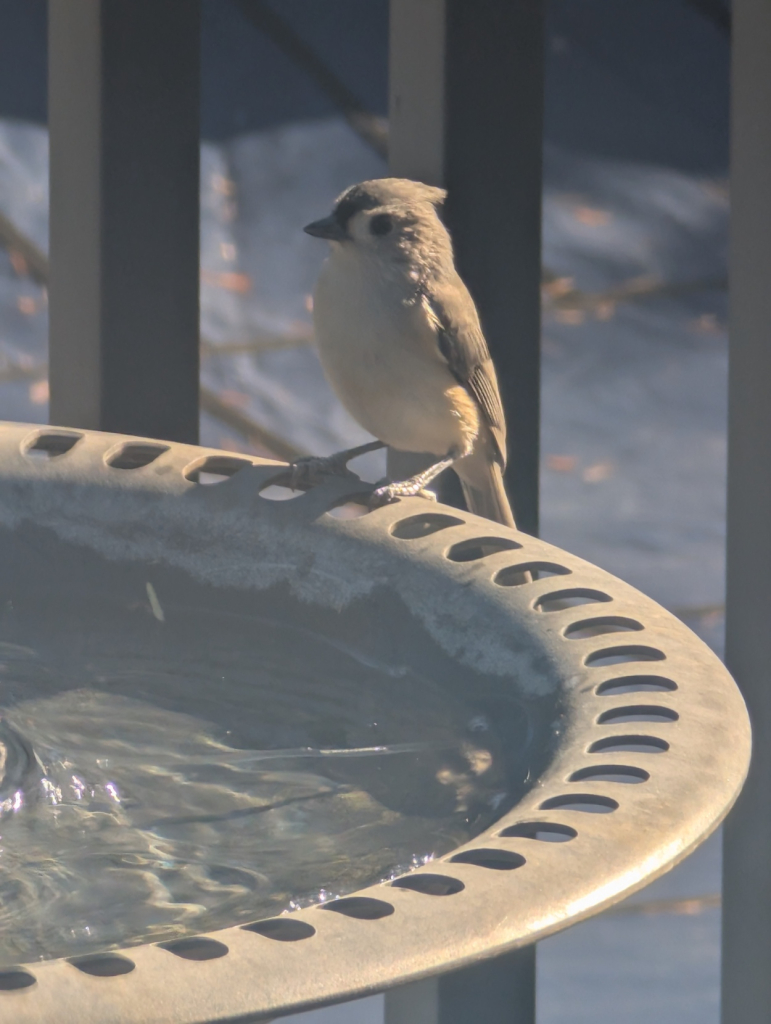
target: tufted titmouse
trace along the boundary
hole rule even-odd
[[[377,488],[373,497],[377,503],[419,493],[442,471],[451,466],[459,476],[470,511],[514,527],[514,517],[504,489],[502,475],[506,459],[506,429],[496,376],[473,300],[455,268],[450,237],[437,212],[446,195],[444,190],[404,179],[385,178],[354,185],[340,196],[331,215],[306,226],[306,233],[330,241],[330,253],[321,270],[314,297],[313,316],[320,359],[327,378],[343,405],[378,441],[332,457],[329,469],[340,468],[356,453],[387,445],[402,452],[431,453],[438,460],[421,474]]]

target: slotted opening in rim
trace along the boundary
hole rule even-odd
[[[395,908],[388,902],[373,898],[352,896],[330,901],[321,905],[320,909],[335,912],[351,918],[363,920],[377,920],[392,915]]]
[[[305,492],[301,490],[295,490],[280,484],[269,484],[259,491],[259,497],[272,501],[281,501],[290,500],[301,497]]]
[[[619,736],[607,737],[593,742],[588,749],[588,753],[597,753],[622,751],[659,754],[669,750],[669,742],[658,737],[642,735],[623,735]]]
[[[521,549],[521,544],[509,538],[497,537],[482,537],[469,539],[455,544],[447,551],[446,556],[452,562],[468,562],[478,560],[497,553],[504,551]]]
[[[558,564],[544,561],[531,561],[505,567],[497,572],[493,578],[493,582],[497,585],[506,587],[513,586],[518,586],[544,578],[552,576],[571,574],[571,570]]]
[[[127,974],[135,970],[135,964],[129,958],[116,954],[96,954],[98,955],[72,958],[68,962],[82,972],[95,977],[113,977]]]
[[[513,870],[524,865],[526,861],[522,855],[510,851],[491,848],[481,848],[479,849],[465,851],[454,856],[450,859],[452,863],[470,864],[494,870]]]
[[[371,511],[367,502],[366,496],[362,495],[343,497],[339,499],[327,509],[327,514],[334,518],[345,519],[352,519],[359,518],[366,515]]]
[[[406,889],[430,896],[445,896],[457,894],[465,888],[464,884],[459,880],[446,875],[424,873],[404,876],[391,882],[392,887]]]
[[[618,694],[637,692],[672,692],[678,689],[677,684],[672,680],[665,677],[640,675],[636,676],[618,677],[604,681],[596,687],[595,692],[597,696],[610,696]]]
[[[105,457],[105,463],[113,469],[130,470],[144,467],[152,463],[161,455],[170,450],[168,445],[158,445],[129,443],[121,446]]]
[[[205,961],[219,958],[225,956],[229,951],[226,945],[218,941],[204,937],[191,937],[163,943],[159,943],[159,947],[164,949],[183,959],[197,961]]]
[[[644,629],[643,624],[636,620],[620,616],[599,616],[573,623],[566,627],[563,634],[567,639],[578,640],[606,634],[621,632],[639,631]]]
[[[611,709],[600,714],[597,719],[598,724],[638,721],[646,721],[666,723],[676,722],[679,718],[679,714],[671,708],[653,705],[635,705],[631,706]]]
[[[595,794],[563,794],[544,801],[540,806],[541,810],[558,809],[588,813],[610,813],[618,809],[619,803],[612,798]]]
[[[22,450],[25,455],[32,458],[47,459],[59,457],[70,451],[83,437],[83,433],[71,431],[46,431],[36,434],[28,441],[22,443]]]
[[[243,469],[254,465],[250,460],[228,456],[208,456],[194,462],[184,470],[183,475],[189,481],[200,484],[207,485],[223,483]]]
[[[521,822],[503,829],[498,835],[502,838],[523,838],[542,842],[561,843],[567,842],[577,837],[577,831],[572,826],[550,822],[531,821],[529,822]]]
[[[300,941],[315,936],[315,928],[305,921],[279,918],[273,918],[242,926],[242,930],[249,931],[276,941],[287,942]]]
[[[574,772],[569,776],[568,782],[577,782],[589,780],[595,780],[626,784],[639,784],[649,780],[650,774],[644,769],[634,766],[610,764],[608,765],[597,765],[589,766]]]
[[[15,991],[30,987],[36,983],[36,979],[33,975],[26,971],[21,969],[5,969],[0,972],[0,991]]]
[[[662,661],[666,659],[665,653],[656,648],[639,645],[626,645],[599,650],[588,654],[584,661],[585,665],[599,667],[609,665],[642,661]]]
[[[546,594],[537,599],[534,605],[535,609],[544,612],[551,612],[563,610],[572,607],[593,603],[603,603],[612,601],[612,597],[603,592],[586,588],[570,588]]]
[[[401,520],[393,525],[390,531],[392,535],[398,539],[409,540],[423,538],[453,526],[462,525],[464,520],[448,515],[436,513],[424,513]]]

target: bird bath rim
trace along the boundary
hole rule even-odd
[[[0,972],[0,1016],[20,1023],[55,1019],[62,1024],[259,1020],[364,995],[533,942],[609,906],[676,865],[718,826],[741,790],[751,753],[749,723],[739,691],[717,657],[672,614],[612,575],[542,541],[445,506],[413,498],[350,519],[328,514],[352,498],[364,502],[370,488],[352,478],[334,479],[288,502],[265,501],[259,493],[286,473],[282,463],[187,445],[87,431],[9,423],[0,426],[0,523],[7,528],[29,520],[112,558],[159,558],[215,583],[237,578],[244,587],[289,583],[300,600],[343,608],[378,581],[395,588],[434,639],[457,658],[507,677],[522,653],[509,637],[532,636],[529,677],[535,693],[559,691],[565,726],[549,766],[516,806],[475,839],[407,875],[289,915],[172,942],[148,944],[94,956],[37,963]],[[181,532],[221,521],[241,538],[236,558],[213,535],[209,560],[177,543]],[[274,577],[249,572],[249,546],[281,545],[282,559]],[[120,528],[128,522],[145,526],[133,547]],[[200,486],[202,472],[227,477],[217,486]]]

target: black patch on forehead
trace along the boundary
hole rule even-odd
[[[345,193],[336,206],[334,212],[335,218],[342,228],[347,228],[348,223],[355,214],[363,210],[372,209],[380,205],[381,200],[359,186],[355,186]]]

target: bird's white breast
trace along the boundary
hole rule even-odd
[[[457,384],[438,348],[436,328],[408,276],[384,273],[377,261],[343,251],[332,253],[322,268],[314,298],[314,321],[319,354],[326,376],[344,406],[365,429],[392,447],[407,451],[426,451],[442,456],[461,441],[460,423],[450,392]]]

